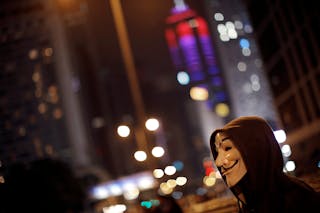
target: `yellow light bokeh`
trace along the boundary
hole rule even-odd
[[[193,100],[198,101],[203,101],[208,100],[209,94],[207,89],[202,87],[192,87],[190,90],[190,96]]]
[[[229,115],[230,111],[229,106],[227,104],[223,103],[218,103],[220,104],[217,104],[215,108],[215,113],[216,111],[217,115],[221,117],[225,117]]]

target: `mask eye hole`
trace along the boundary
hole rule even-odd
[[[226,151],[228,151],[232,149],[232,147],[228,146],[227,146],[223,149]]]

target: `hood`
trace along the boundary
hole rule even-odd
[[[258,195],[261,193],[265,193],[269,190],[272,194],[272,187],[275,187],[277,178],[283,174],[283,159],[280,147],[273,133],[272,129],[267,122],[267,121],[260,117],[254,116],[244,116],[233,120],[220,129],[216,129],[212,134],[210,138],[210,145],[214,160],[217,156],[214,143],[216,134],[219,132],[225,132],[231,139],[240,152],[246,165],[247,171],[248,184],[250,188],[251,193]]]

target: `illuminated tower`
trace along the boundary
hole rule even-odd
[[[212,31],[213,38],[216,50],[219,54],[224,56],[219,59],[222,66],[233,109],[234,116],[253,115],[258,115],[264,117],[272,124],[273,128],[279,128],[277,112],[273,103],[273,99],[268,80],[265,74],[261,57],[256,44],[251,24],[245,8],[242,3],[236,0],[228,0],[224,1],[214,0],[209,0],[205,2],[210,27]]]
[[[177,73],[177,79],[181,85],[186,85],[190,92],[191,99],[205,101],[209,108],[213,108],[216,113],[221,117],[226,117],[230,115],[230,108],[228,98],[228,96],[221,71],[217,62],[211,39],[210,33],[205,19],[197,14],[185,4],[183,0],[175,0],[174,2],[175,6],[171,9],[171,14],[166,21],[168,27],[165,32],[165,35],[175,70]]]

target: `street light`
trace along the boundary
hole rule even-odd
[[[124,137],[125,138],[129,136],[130,134],[130,128],[126,125],[121,125],[117,128],[117,132],[120,137]]]
[[[136,160],[141,162],[146,160],[147,158],[147,156],[145,152],[140,150],[138,152],[137,150],[134,154],[134,156]]]
[[[145,123],[145,127],[150,131],[156,131],[159,127],[160,126],[159,121],[155,118],[149,118]]]
[[[119,0],[110,0],[110,4],[114,19],[115,25],[124,62],[125,68],[127,75],[130,89],[134,105],[135,112],[138,120],[137,125],[135,129],[135,134],[136,140],[139,150],[143,150],[147,151],[148,147],[146,135],[144,131],[144,124],[145,114],[143,101],[142,96],[139,85],[139,81],[137,75],[135,67],[134,58],[132,55],[132,52],[129,40],[126,26],[122,10],[121,1]],[[148,162],[152,168],[154,162]]]
[[[159,129],[160,125],[158,119],[154,118],[149,118],[145,123],[145,125],[146,129],[152,132],[154,132]],[[120,137],[125,138],[129,137],[129,136],[131,132],[130,127],[127,125],[122,124],[117,127],[117,132]],[[137,161],[142,162],[146,160],[147,160],[147,154],[141,147],[137,147],[140,149],[134,153],[134,157]],[[151,152],[154,157],[159,158],[163,156],[165,152],[164,148],[160,146],[154,146]],[[134,133],[135,137],[136,135],[136,130]],[[140,139],[137,137],[136,137],[136,140]],[[139,143],[137,140],[138,145],[139,145]]]
[[[165,152],[163,148],[161,146],[157,146],[153,148],[152,151],[152,155],[157,158],[162,157],[163,156]]]

